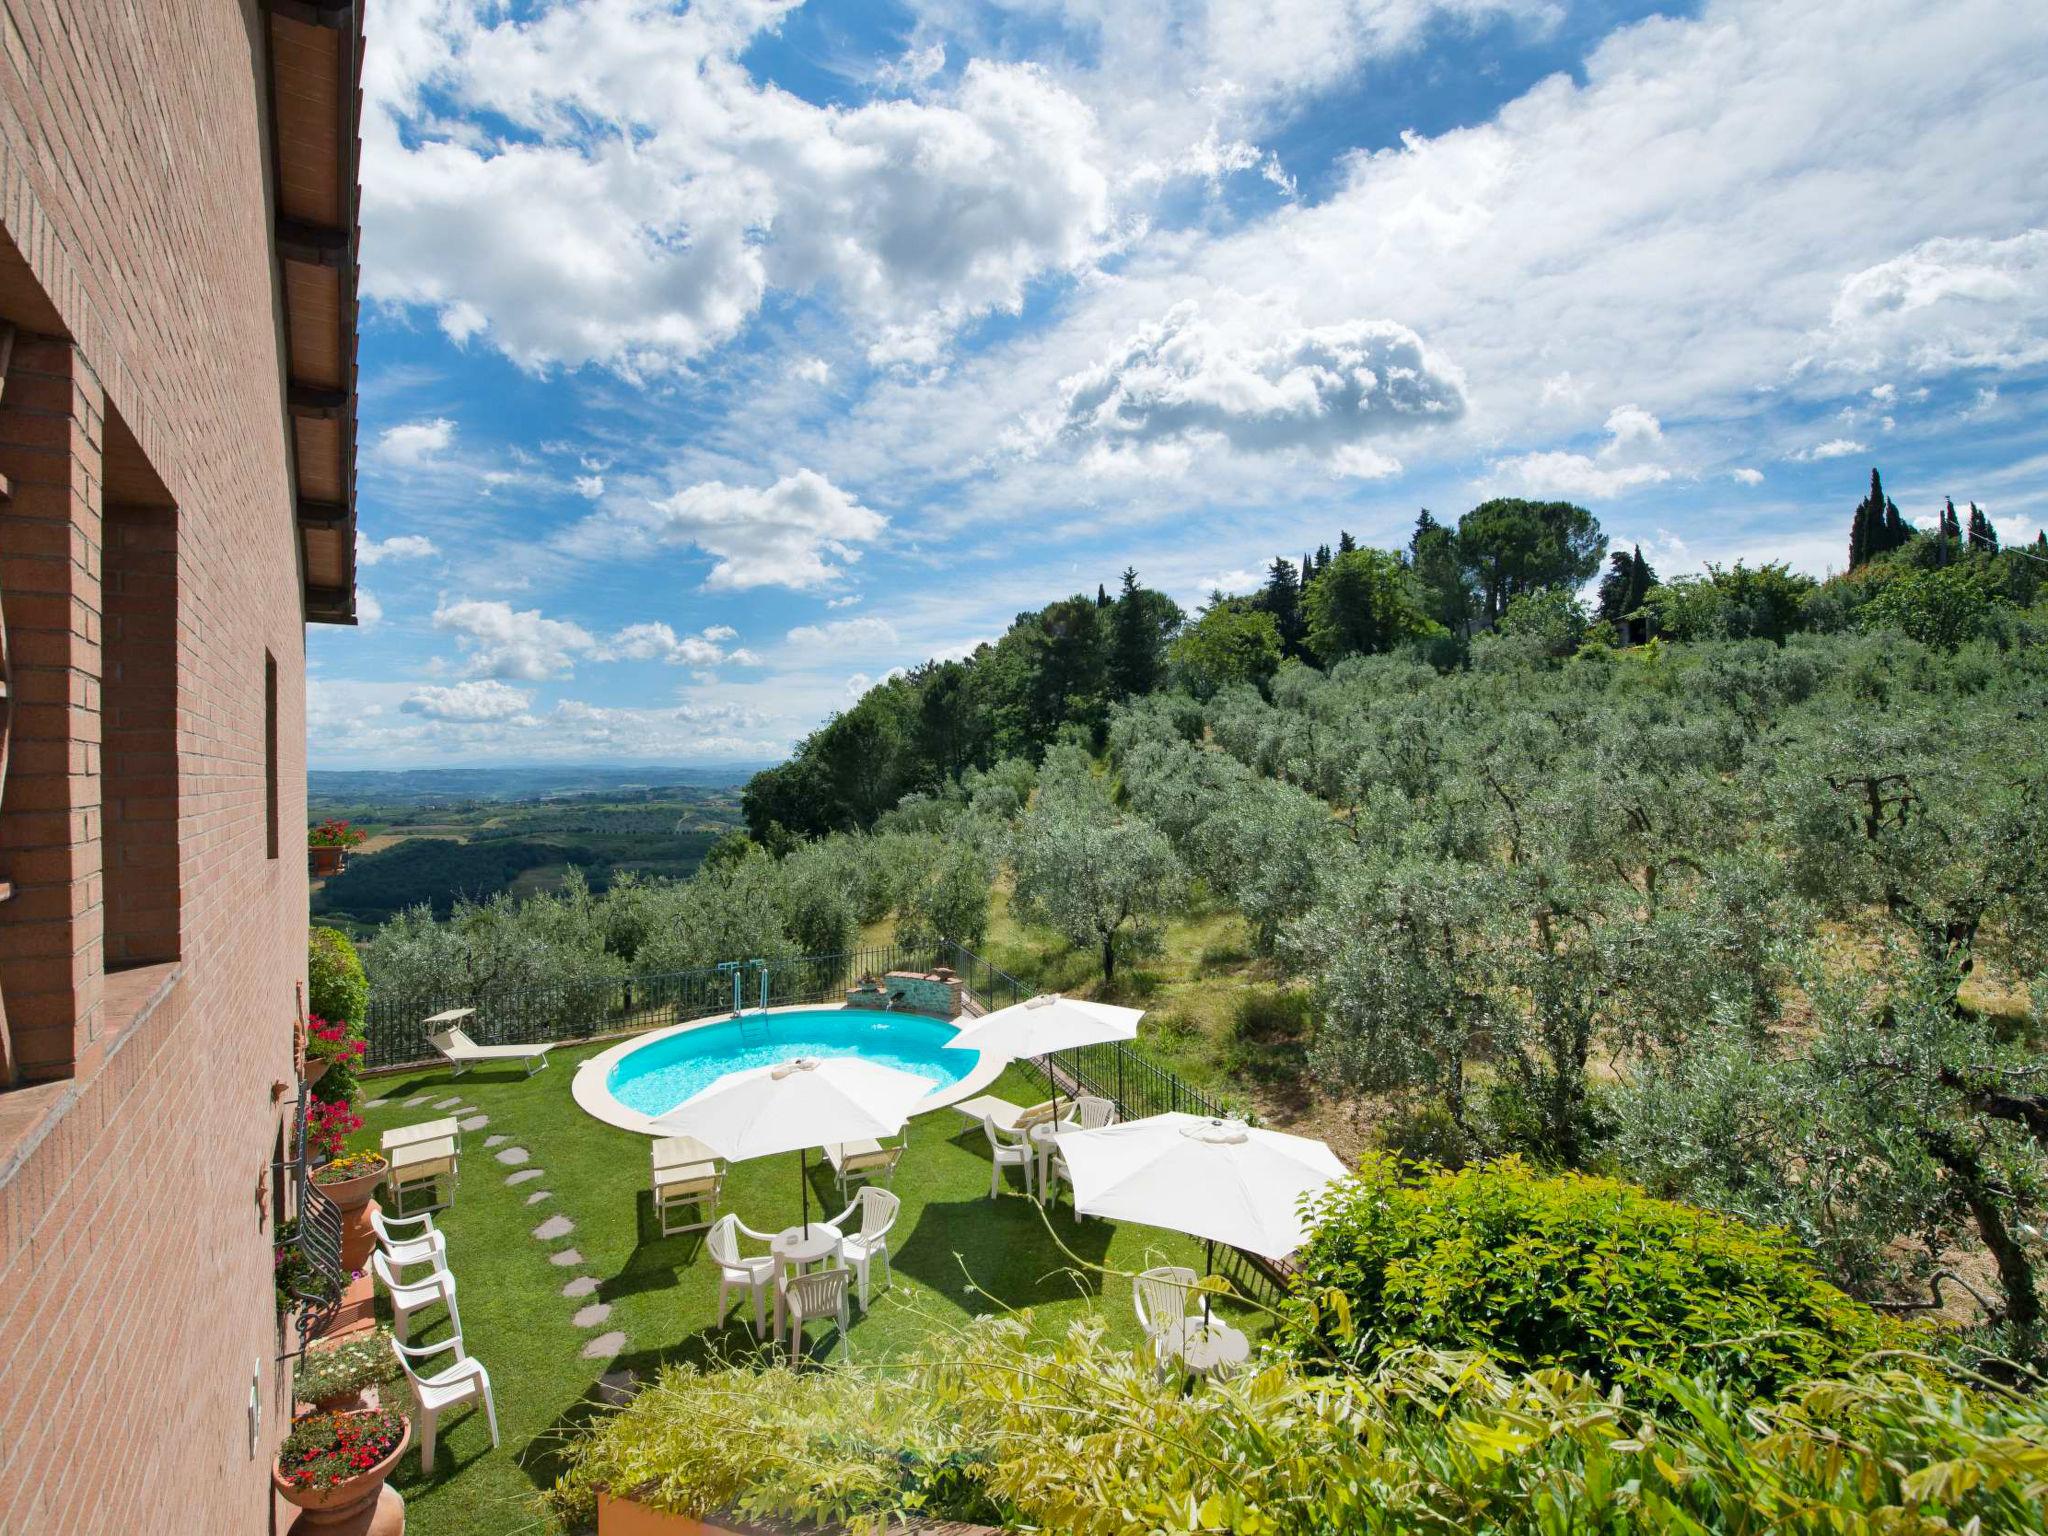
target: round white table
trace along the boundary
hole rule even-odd
[[[1233,1369],[1247,1361],[1249,1354],[1249,1340],[1244,1333],[1211,1316],[1206,1321],[1198,1315],[1185,1319],[1162,1336],[1162,1347],[1179,1356],[1188,1370],[1203,1375]]]
[[[1055,1122],[1043,1121],[1031,1126],[1027,1133],[1027,1138],[1036,1151],[1036,1196],[1042,1201],[1047,1191],[1048,1172],[1057,1136],[1063,1133],[1080,1129],[1078,1120],[1068,1119]]]
[[[774,1301],[775,1335],[780,1337],[783,1312],[783,1272],[787,1270],[803,1271],[809,1266],[836,1256],[843,1235],[837,1227],[825,1221],[813,1221],[808,1226],[794,1225],[779,1232],[770,1241],[770,1252],[782,1268],[778,1270]]]

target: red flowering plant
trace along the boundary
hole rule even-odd
[[[309,1015],[306,1048],[307,1062],[325,1062],[328,1067],[321,1081],[337,1099],[351,1098],[358,1085],[357,1069],[367,1050],[367,1043],[358,1027],[346,1022],[331,1022],[317,1014]]]
[[[353,848],[366,840],[367,834],[347,821],[329,818],[308,830],[308,847]]]
[[[316,1156],[324,1160],[340,1156],[344,1150],[348,1136],[361,1129],[364,1123],[345,1100],[328,1101],[315,1097],[308,1112],[307,1133],[308,1146]]]
[[[315,1412],[298,1420],[278,1453],[277,1469],[280,1479],[293,1488],[324,1490],[361,1475],[392,1454],[404,1438],[408,1421],[404,1414],[394,1409],[381,1409],[344,1413]]]

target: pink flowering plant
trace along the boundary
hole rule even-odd
[[[353,1096],[359,1084],[357,1070],[368,1048],[360,1027],[346,1021],[334,1022],[313,1013],[309,1018],[306,1048],[308,1063],[318,1061],[328,1063],[321,1085],[338,1099],[347,1099]]]
[[[307,1142],[314,1155],[324,1160],[337,1158],[344,1152],[348,1136],[362,1128],[364,1123],[345,1100],[329,1101],[314,1097],[308,1113]]]

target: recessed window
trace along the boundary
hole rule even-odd
[[[264,698],[265,712],[265,764],[267,855],[272,860],[279,858],[281,833],[280,821],[278,690],[278,670],[274,656],[266,649]]]

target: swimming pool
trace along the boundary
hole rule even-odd
[[[953,1023],[915,1014],[835,1007],[779,1009],[676,1027],[626,1042],[591,1059],[578,1070],[573,1091],[578,1102],[598,1118],[628,1129],[653,1131],[651,1123],[730,1072],[780,1063],[793,1057],[858,1057],[922,1077],[933,1085],[918,1113],[978,1092],[1001,1071],[1001,1063],[986,1059],[981,1051],[947,1049],[957,1029]]]

